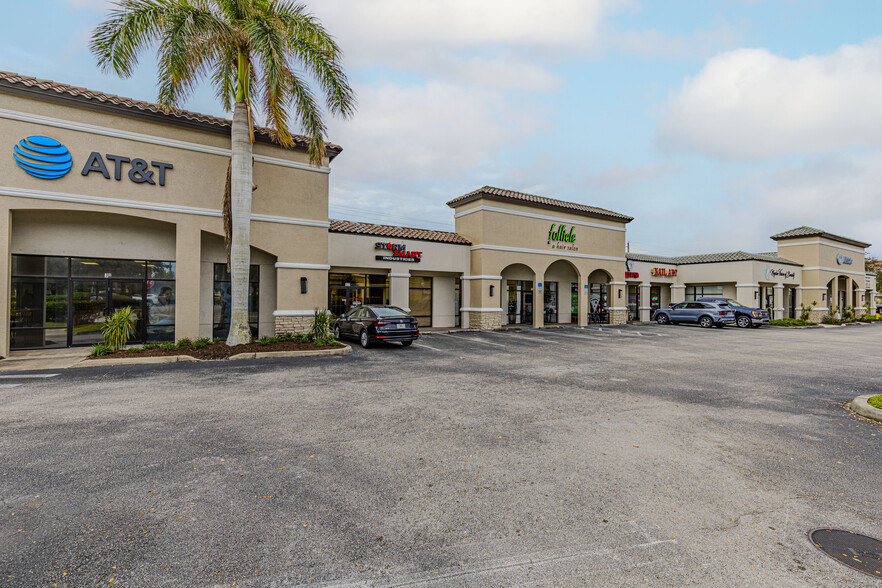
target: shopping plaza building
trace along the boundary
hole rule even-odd
[[[803,226],[774,236],[776,251],[668,257],[627,253],[626,234],[630,216],[596,207],[486,186],[450,200],[456,231],[447,232],[328,219],[329,167],[342,148],[329,144],[322,167],[309,165],[305,141],[289,149],[274,144],[268,132],[256,130],[249,308],[253,333],[259,337],[307,329],[316,308],[338,314],[363,303],[393,304],[409,310],[426,327],[493,329],[512,324],[533,326],[648,321],[654,308],[703,296],[722,295],[771,310],[776,318],[799,316],[800,305],[812,306],[813,319],[852,305],[859,312],[876,297],[875,279],[862,270],[867,243]],[[222,201],[230,151],[230,121],[74,87],[0,72],[0,136],[7,150],[0,167],[0,357],[12,350],[90,345],[100,341],[102,320],[117,307],[132,306],[138,318],[136,341],[226,336],[229,327],[230,283],[223,236]]]

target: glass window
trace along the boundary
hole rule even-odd
[[[68,305],[68,279],[13,277],[11,283],[10,317],[11,335],[11,349],[43,347],[65,347],[67,343]]]
[[[68,277],[68,258],[64,257],[36,256],[37,255],[12,255],[12,269],[11,274],[14,276],[43,276],[64,277]]]
[[[687,301],[694,301],[701,297],[718,296],[722,296],[723,292],[723,285],[711,285],[709,286],[687,286],[686,289],[685,297]]]
[[[213,302],[213,337],[224,339],[229,335],[231,316],[232,291],[231,284],[231,276],[224,263],[215,263],[214,267]],[[257,337],[259,329],[259,265],[250,265],[249,276],[249,287],[248,302],[249,324],[253,337]]]
[[[346,286],[365,286],[366,278],[364,274],[349,274],[329,273],[329,285]]]
[[[144,278],[147,262],[143,260],[130,260],[87,258],[71,258],[71,277],[102,278]]]
[[[149,279],[174,280],[176,276],[176,266],[175,262],[149,261],[147,263],[147,276]]]
[[[411,276],[409,282],[410,287],[409,294],[409,304],[411,312],[410,314],[418,320],[420,326],[430,327],[432,323],[432,277]]]
[[[544,295],[544,322],[547,324],[556,324],[558,321],[558,282],[546,282],[543,295]]]

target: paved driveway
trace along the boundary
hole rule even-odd
[[[805,537],[810,528],[831,525],[881,537],[882,426],[849,414],[843,405],[856,395],[878,391],[882,326],[800,330],[725,330],[649,325],[633,327],[426,335],[412,347],[387,346],[335,358],[75,369],[40,378],[5,374],[0,379],[0,585],[7,586],[382,586],[879,586],[879,581],[860,575],[819,553]]]

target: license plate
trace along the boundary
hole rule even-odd
[[[407,328],[407,324],[405,323],[398,323],[397,326],[398,329],[405,329]]]

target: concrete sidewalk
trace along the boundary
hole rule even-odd
[[[61,349],[47,349],[16,351],[10,352],[10,357],[0,360],[0,372],[22,371],[29,370],[63,369],[71,367],[86,358],[90,352],[90,348],[65,348]]]

